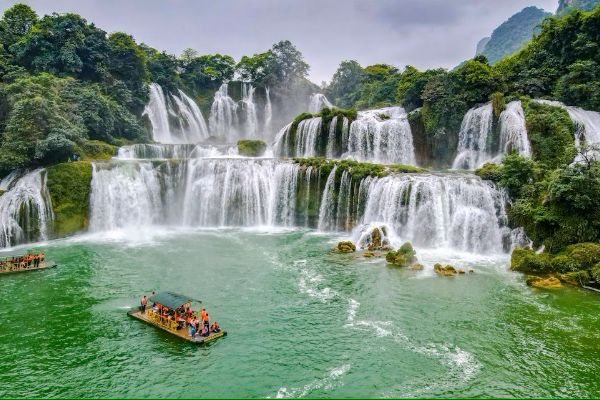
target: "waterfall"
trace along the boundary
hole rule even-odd
[[[206,157],[216,157],[223,156],[224,152],[220,151],[216,146],[206,146],[190,144],[136,144],[120,147],[116,158],[122,160],[158,159],[180,159]]]
[[[270,89],[267,87],[265,90],[266,101],[264,113],[265,117],[264,118],[264,130],[267,134],[271,134],[272,112],[272,106],[270,96]]]
[[[350,231],[358,225],[388,226],[388,235],[411,241],[416,245],[433,247],[444,246],[477,253],[499,252],[510,249],[511,235],[505,210],[506,196],[492,185],[472,175],[428,174],[393,174],[382,178],[370,177],[355,181],[347,170],[340,170],[337,165],[325,170],[282,160],[229,158],[191,158],[178,160],[154,160],[98,162],[94,165],[92,179],[90,229],[96,231],[164,225],[199,227],[242,226],[300,226],[315,227],[322,231]]]
[[[520,101],[512,101],[506,105],[506,109],[501,112],[499,119],[500,129],[500,155],[508,153],[513,150],[526,157],[531,157],[531,148],[526,129],[524,112]]]
[[[412,134],[405,110],[401,107],[389,107],[387,108],[364,111],[359,112],[356,120],[350,124],[348,142],[345,157],[350,157],[362,161],[369,161],[383,163],[399,163],[416,165]]]
[[[577,146],[580,146],[581,140],[585,140],[588,145],[595,145],[600,144],[600,112],[592,111],[573,106],[568,106],[559,101],[540,99],[536,99],[532,101],[562,108],[567,111],[571,119],[576,126],[576,133],[575,138]]]
[[[231,142],[234,142],[237,138],[237,132],[236,128],[238,123],[237,112],[238,105],[228,94],[228,83],[223,83],[215,94],[210,113],[209,120],[209,125],[211,134],[218,137],[226,139]]]
[[[245,122],[244,131],[242,136],[247,137],[257,137],[258,131],[258,120],[257,115],[256,106],[254,102],[254,96],[255,88],[251,85],[243,82],[242,87],[242,108],[245,113]]]
[[[290,144],[289,141],[289,137],[292,125],[292,123],[289,123],[280,130],[277,134],[274,141],[273,146],[274,153],[278,156],[283,157],[287,157],[291,156],[289,149]]]
[[[332,103],[327,99],[325,95],[318,93],[314,93],[310,96],[309,103],[309,112],[314,113],[318,113],[325,107],[329,108],[333,107]]]
[[[334,201],[336,193],[335,188],[335,178],[337,170],[337,166],[334,166],[327,179],[323,193],[319,211],[318,229],[324,231],[331,230],[335,230],[336,226],[335,219],[335,201]]]
[[[161,143],[169,143],[171,138],[166,100],[161,86],[156,83],[151,83],[149,86],[149,91],[150,97],[149,102],[146,106],[143,115],[148,115],[152,126],[152,136],[154,141]]]
[[[566,108],[571,118],[577,127],[577,134],[578,146],[581,139],[585,140],[586,144],[591,145],[595,145],[600,144],[600,112],[585,110],[578,107],[567,106]]]
[[[16,172],[10,175],[2,181],[1,188],[6,191],[0,195],[0,248],[13,246],[22,243],[47,239],[53,216],[52,206],[49,193],[46,184],[46,173],[44,169],[39,169],[19,177]]]
[[[295,155],[302,157],[310,157],[318,155],[317,143],[317,139],[321,131],[322,121],[322,117],[315,117],[303,120],[298,124],[296,132],[296,144]]]
[[[197,158],[179,162],[96,163],[93,168],[90,229],[96,231],[110,230],[120,228],[159,225],[194,226],[245,226],[268,225],[295,226],[296,218],[296,192],[298,165],[270,160],[230,159],[207,159]]]
[[[152,136],[154,141],[160,143],[195,143],[208,138],[208,130],[205,122],[200,110],[195,102],[181,90],[178,90],[178,94],[172,94],[166,95],[160,85],[156,83],[149,84],[150,99],[145,108],[143,115],[147,115],[152,126]],[[171,115],[173,120],[177,121],[176,126],[171,126],[169,115]]]
[[[471,109],[467,112],[462,121],[459,134],[458,153],[453,163],[452,169],[468,169],[472,170],[478,168],[493,157],[490,153],[488,140],[492,131],[492,122],[493,108],[491,103],[484,104],[486,105]]]
[[[448,247],[477,253],[501,252],[506,249],[506,243],[510,241],[510,231],[507,227],[507,218],[505,208],[507,199],[505,195],[486,182],[469,175],[443,175],[406,174],[377,178],[368,178],[367,198],[361,223],[365,224],[374,223],[384,224],[392,228],[395,234],[403,240],[408,240],[417,245],[431,247]]]
[[[326,157],[329,158],[334,158],[334,157],[336,138],[337,123],[338,117],[334,116],[330,122],[328,139],[327,144]]]
[[[274,144],[275,154],[282,156],[295,156],[299,157],[322,156],[329,158],[349,158],[361,161],[385,163],[399,163],[416,165],[416,160],[411,129],[405,112],[402,107],[390,107],[359,112],[356,120],[351,123],[345,116],[335,115],[326,126],[321,117],[315,117],[302,120],[298,125],[294,136],[291,129],[292,124],[288,125],[277,134]],[[342,118],[341,125],[338,118]]]

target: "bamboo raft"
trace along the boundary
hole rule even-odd
[[[35,271],[49,269],[56,267],[57,265],[55,262],[51,261],[46,261],[48,262],[43,262],[37,267],[29,267],[14,269],[4,270],[0,270],[0,275],[9,274],[19,273],[24,272]]]
[[[177,322],[163,318],[162,319],[158,313],[153,312],[151,308],[147,308],[145,313],[138,309],[131,310],[127,314],[132,317],[151,325],[191,343],[198,344],[202,344],[207,343],[216,339],[227,335],[226,331],[220,331],[203,337],[199,335],[192,337],[187,328],[183,328],[177,329]]]

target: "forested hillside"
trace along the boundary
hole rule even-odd
[[[61,162],[73,157],[97,157],[99,153],[111,154],[110,146],[133,142],[146,142],[150,140],[148,123],[142,114],[148,99],[148,83],[157,82],[167,90],[183,89],[206,111],[217,88],[225,81],[233,79],[236,73],[243,80],[260,87],[271,86],[274,98],[301,92],[306,95],[316,88],[306,78],[309,67],[304,61],[301,53],[288,41],[281,41],[265,52],[242,58],[238,63],[230,56],[218,54],[200,55],[190,48],[177,57],[136,42],[132,36],[122,32],[108,33],[76,14],[53,14],[40,17],[27,5],[19,4],[7,9],[0,22],[0,177],[15,169]]]
[[[476,54],[481,54],[485,56],[491,64],[496,62],[505,56],[513,53],[523,47],[539,29],[538,28],[543,19],[551,15],[551,14],[539,8],[531,6],[525,8],[512,16],[493,31],[491,36],[482,49],[478,50]]]

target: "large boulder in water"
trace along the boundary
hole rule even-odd
[[[361,230],[360,236],[357,243],[359,248],[368,250],[372,252],[375,251],[388,251],[392,250],[388,236],[388,228],[383,225],[381,226],[364,226],[360,228]]]
[[[344,253],[348,253],[355,252],[356,250],[356,246],[352,241],[346,240],[345,241],[341,241],[337,243],[336,250],[339,252]]]
[[[531,276],[527,278],[526,283],[527,285],[532,287],[549,289],[558,288],[562,287],[561,281],[557,278],[553,276],[544,277],[538,276]]]
[[[413,248],[410,242],[406,242],[396,251],[391,251],[387,253],[386,257],[386,261],[390,264],[397,266],[403,267],[407,267],[417,263],[416,253]]]
[[[457,274],[458,272],[455,267],[451,266],[453,265],[448,265],[444,266],[438,263],[437,262],[434,266],[434,271],[438,274],[442,276],[453,276]]]

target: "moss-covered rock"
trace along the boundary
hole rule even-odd
[[[50,194],[54,216],[53,232],[55,236],[60,237],[69,235],[87,228],[88,224],[88,218],[90,187],[92,175],[92,167],[90,162],[83,161],[58,164],[47,168],[47,186]]]
[[[238,153],[243,156],[254,157],[258,157],[262,156],[266,152],[267,146],[265,142],[261,140],[254,140],[244,139],[237,142]]]
[[[436,263],[434,266],[434,272],[435,272],[440,275],[445,276],[453,276],[457,274],[458,272],[454,266],[450,265],[443,266],[442,264]]]
[[[502,177],[502,166],[495,163],[490,163],[488,162],[474,172],[476,175],[485,180],[489,180],[493,182],[499,182]]]
[[[401,267],[408,267],[412,265],[417,263],[416,253],[412,246],[410,242],[406,242],[396,251],[391,251],[386,254],[386,261],[390,264]]]
[[[335,249],[339,252],[344,253],[348,253],[355,252],[356,248],[355,244],[351,241],[347,240],[343,241],[339,241]]]
[[[540,276],[531,276],[526,279],[526,284],[533,287],[549,289],[558,288],[562,287],[561,281],[557,277],[553,276],[542,277]]]
[[[92,160],[104,160],[109,159],[116,155],[118,147],[98,140],[88,140],[79,146],[80,148],[82,161],[83,160],[87,161]]]

